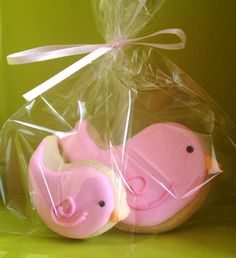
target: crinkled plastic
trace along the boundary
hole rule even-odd
[[[204,222],[220,220],[235,220],[236,216],[231,208],[236,202],[235,181],[235,137],[236,127],[212,98],[184,72],[155,49],[147,46],[136,46],[130,45],[111,51],[44,94],[22,107],[7,121],[2,130],[0,147],[2,194],[4,205],[18,220],[27,225],[26,233],[37,232],[46,227],[58,234],[72,238],[88,238],[104,233],[115,226],[121,230],[134,232],[155,233],[165,232],[181,225],[188,220],[194,222]],[[141,31],[145,34],[145,28],[163,1],[148,1],[134,21],[130,23],[137,9],[139,1],[112,0],[94,1],[99,28],[106,42],[111,42],[115,39],[137,37]],[[15,228],[6,230],[15,233]],[[209,216],[204,216],[207,209]],[[0,230],[5,230],[3,224]]]

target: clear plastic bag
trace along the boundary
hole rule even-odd
[[[114,49],[101,57],[55,87],[24,106],[6,122],[2,130],[0,151],[1,167],[2,195],[5,207],[15,215],[18,220],[27,224],[27,233],[38,232],[47,225],[52,231],[70,238],[88,238],[105,232],[114,226],[125,231],[151,233],[158,233],[168,231],[182,224],[195,214],[192,221],[232,220],[236,218],[231,209],[235,202],[235,164],[233,164],[235,155],[235,125],[207,93],[174,64],[148,44],[136,46],[130,45]],[[95,2],[99,28],[107,43],[115,40],[132,38],[142,31],[160,6],[162,1],[148,1],[140,11],[136,8],[140,6],[140,1],[107,0]],[[221,203],[228,207],[227,212],[219,213]],[[210,215],[206,217],[197,215],[207,210]],[[196,213],[203,203],[203,208]]]

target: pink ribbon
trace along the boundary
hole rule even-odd
[[[133,39],[119,39],[115,40],[111,43],[99,44],[87,44],[65,45],[58,45],[46,46],[32,49],[12,54],[7,57],[8,64],[13,65],[37,62],[54,59],[70,56],[85,54],[90,53],[79,60],[41,84],[25,94],[23,96],[27,101],[31,101],[42,94],[55,86],[77,72],[81,69],[100,57],[109,52],[117,48],[122,48],[128,45],[142,45],[155,48],[171,50],[177,50],[185,48],[186,36],[183,30],[176,28],[172,28],[174,29],[169,29],[158,31],[152,34],[146,36]],[[176,35],[180,40],[180,42],[172,44],[163,44],[143,42],[141,41],[149,38],[156,37],[167,34]],[[126,32],[127,32],[145,5],[147,0],[140,1],[140,3],[132,19],[127,27]]]

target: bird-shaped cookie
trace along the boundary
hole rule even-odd
[[[95,161],[81,161],[70,163],[65,163],[59,151],[58,140],[57,136],[47,136],[41,143],[31,158],[29,166],[29,181],[31,197],[34,205],[43,222],[52,230],[66,237],[79,239],[92,237],[103,233],[108,230],[121,220],[125,219],[129,213],[129,209],[126,199],[126,193],[121,179],[110,169]]]
[[[78,160],[95,160],[118,172],[125,181],[128,201],[131,211],[128,217],[117,226],[125,230],[131,230],[137,232],[161,232],[169,230],[181,224],[189,218],[199,207],[207,195],[208,187],[202,187],[208,178],[208,174],[220,170],[217,162],[207,154],[199,138],[189,129],[177,123],[158,123],[151,125],[129,139],[126,143],[127,154],[124,156],[124,145],[115,146],[109,149],[103,149],[97,146],[90,136],[87,129],[87,121],[78,122],[74,131],[60,141],[61,146],[64,154],[70,162]]]

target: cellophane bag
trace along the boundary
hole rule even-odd
[[[1,191],[3,203],[8,213],[21,226],[3,225],[0,220],[0,231],[20,233],[56,232],[55,236],[60,235],[71,238],[87,238],[99,235],[115,227],[120,231],[136,233],[159,233],[171,230],[185,223],[204,223],[224,220],[235,220],[236,216],[234,207],[236,203],[235,138],[236,127],[219,106],[207,93],[184,72],[164,56],[155,48],[150,45],[129,45],[115,48],[82,69],[75,74],[22,107],[6,122],[2,130],[0,150],[1,170]],[[150,21],[161,6],[162,1],[147,1],[139,11],[140,1],[110,0],[94,1],[98,27],[106,42],[110,43],[118,39],[131,39],[145,35],[145,31]]]

